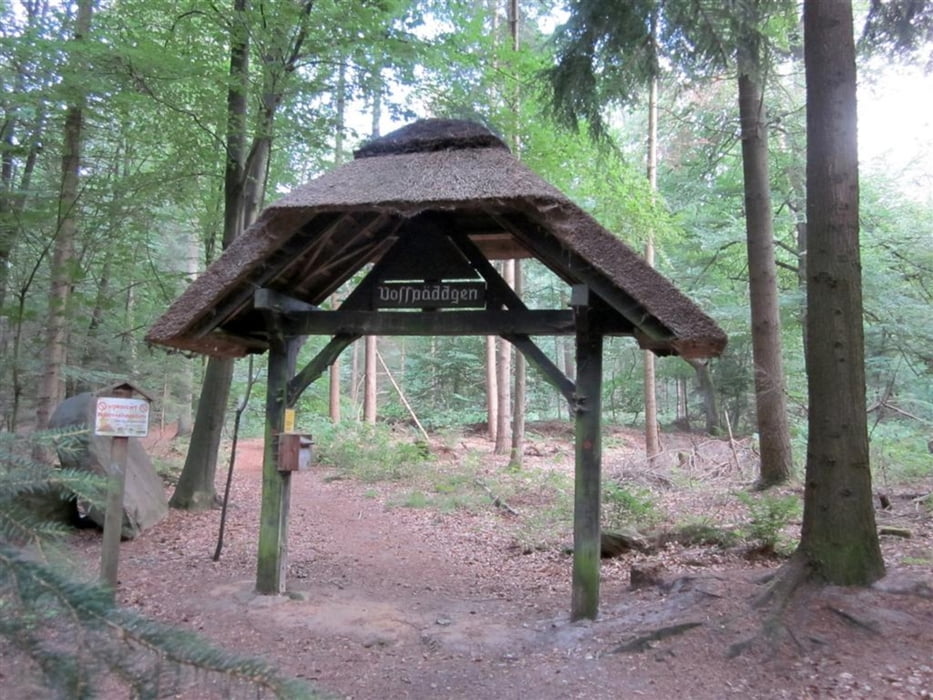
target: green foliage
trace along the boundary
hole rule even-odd
[[[525,497],[533,502],[533,506],[524,511],[516,536],[518,545],[526,552],[549,549],[562,544],[571,536],[574,508],[573,489],[573,476],[557,471],[551,471],[533,481],[525,481],[524,486],[529,492]],[[508,501],[508,492],[504,496]]]
[[[862,36],[859,43],[859,50],[869,54],[880,54],[887,58],[894,57],[906,62],[917,62],[923,64],[929,71],[933,66],[933,6],[928,2],[918,2],[914,0],[888,0],[884,2],[876,1],[870,2]]]
[[[423,449],[413,436],[409,439],[399,439],[399,434],[393,429],[382,424],[351,423],[347,422],[336,425],[321,421],[314,431],[318,462],[331,466],[365,482],[394,481],[409,477],[417,473],[424,465],[426,457]]]
[[[791,522],[799,519],[802,514],[801,497],[794,495],[779,495],[768,493],[755,494],[740,492],[736,497],[748,510],[748,521],[744,529],[747,539],[762,552],[787,554],[795,543],[784,534],[784,530]]]
[[[38,434],[30,442],[12,433],[0,433],[0,541],[26,546],[47,545],[64,532],[64,520],[70,509],[67,502],[77,499],[84,502],[100,504],[104,502],[107,480],[95,474],[67,469],[54,469],[35,460],[32,451],[38,447],[43,450],[57,449],[65,451],[75,448],[84,431],[62,429]]]
[[[602,496],[602,512],[603,526],[608,529],[617,530],[629,526],[645,529],[656,523],[661,517],[653,501],[651,491],[635,487],[628,487],[616,481],[609,481],[603,485]]]
[[[406,497],[402,499],[400,504],[404,507],[408,508],[419,509],[427,507],[429,504],[429,499],[422,491],[411,491]]]
[[[906,421],[889,420],[878,422],[871,431],[870,453],[874,479],[880,477],[881,483],[902,483],[925,478],[933,475],[933,456],[928,447],[929,435],[927,429],[920,425]]]
[[[285,678],[265,662],[219,649],[193,634],[174,629],[115,606],[111,592],[81,581],[48,558],[49,545],[59,540],[63,530],[44,521],[22,505],[22,497],[50,492],[102,502],[102,478],[55,469],[29,459],[37,441],[65,443],[76,435],[57,432],[29,440],[0,432],[0,637],[7,646],[31,661],[31,665],[18,664],[24,675],[6,678],[4,683],[40,683],[50,697],[95,698],[104,686],[122,688],[128,697],[155,698],[188,693],[207,682],[218,682],[226,697],[253,697],[312,698],[310,690],[302,683]]]

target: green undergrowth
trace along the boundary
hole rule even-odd
[[[342,474],[367,483],[408,480],[417,476],[427,464],[429,451],[424,443],[418,440],[415,434],[397,430],[381,425],[345,422],[336,425],[321,422],[314,431],[316,458],[319,464],[333,468]]]
[[[777,492],[751,493],[739,492],[736,497],[746,510],[746,521],[742,529],[745,541],[752,547],[763,553],[771,553],[781,556],[788,556],[796,546],[798,540],[786,533],[791,523],[800,519],[802,515],[802,499],[796,495]]]
[[[619,530],[627,528],[635,528],[643,531],[654,527],[661,521],[663,515],[656,502],[656,498],[648,489],[636,486],[628,485],[615,481],[609,481],[603,484],[602,493],[602,525],[604,529],[613,530]]]
[[[882,423],[874,427],[871,432],[870,455],[874,482],[882,486],[913,481],[933,476],[933,453],[928,445],[929,438],[928,434],[897,423],[887,424]]]
[[[432,439],[430,449],[416,432],[389,426],[349,423],[337,425],[323,424],[314,432],[318,461],[336,472],[331,478],[352,478],[368,484],[388,484],[390,489],[370,488],[366,496],[376,498],[382,493],[388,508],[430,509],[441,514],[462,511],[477,512],[500,509],[505,516],[503,527],[508,528],[522,552],[563,548],[572,536],[574,505],[574,474],[559,470],[509,468],[504,457],[500,467],[490,467],[488,456],[462,447],[462,441],[449,430],[440,438]],[[684,546],[702,546],[735,549],[770,556],[787,556],[797,542],[791,534],[803,511],[800,496],[784,492],[741,493],[725,497],[732,501],[732,522],[723,525],[704,515],[688,515],[678,524],[663,508],[661,496],[647,487],[606,478],[602,484],[601,525],[604,531],[638,531],[659,544],[676,542]],[[700,482],[676,487],[679,492],[704,487]]]
[[[544,550],[561,547],[572,536],[574,479],[570,476],[561,472],[548,471],[534,476],[522,471],[527,496],[520,501],[516,492],[513,502],[522,503],[521,516],[515,535],[516,542],[522,551]],[[512,488],[518,488],[513,481]]]

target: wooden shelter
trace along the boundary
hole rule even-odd
[[[598,606],[599,566],[600,435],[602,338],[607,335],[632,335],[641,346],[661,355],[678,354],[690,358],[718,356],[727,338],[714,322],[631,249],[562,194],[517,160],[501,140],[481,125],[466,121],[432,119],[415,122],[361,147],[351,161],[302,186],[272,205],[179,297],[151,329],[146,339],[155,344],[217,356],[269,352],[266,446],[256,589],[271,594],[285,591],[289,472],[278,471],[276,441],[283,429],[284,413],[349,344],[364,335],[498,335],[510,342],[569,400],[576,417],[576,470],[572,617],[595,617]],[[491,260],[536,257],[572,289],[571,309],[528,309],[496,271]],[[578,375],[570,381],[530,338],[545,335],[576,335]],[[331,335],[327,346],[297,373],[294,361],[302,335]],[[373,267],[337,310],[322,310],[317,306],[370,262]]]

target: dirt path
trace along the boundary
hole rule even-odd
[[[569,623],[570,557],[554,550],[523,553],[514,543],[505,514],[491,507],[479,513],[388,507],[383,490],[351,481],[330,479],[327,471],[295,474],[292,486],[287,597],[264,597],[253,594],[260,483],[261,444],[252,440],[240,451],[224,552],[220,562],[211,562],[220,513],[192,514],[172,512],[167,521],[121,548],[120,601],[156,618],[195,630],[231,648],[260,655],[332,696],[351,698],[670,698],[929,697],[933,684],[933,598],[915,595],[829,589],[804,592],[787,615],[794,635],[780,634],[769,644],[756,644],[737,659],[726,658],[729,646],[760,631],[759,613],[750,606],[765,569],[699,564],[690,575],[667,575],[664,586],[630,592],[626,561],[604,563],[599,622]],[[644,645],[644,650],[616,653],[616,648],[642,634],[685,623],[699,623],[692,630]],[[99,535],[91,531],[75,535],[75,548],[91,563],[99,554]],[[896,572],[888,583],[899,590],[918,585],[915,571],[899,585]]]

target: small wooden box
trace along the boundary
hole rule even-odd
[[[305,471],[310,469],[313,458],[313,444],[312,435],[296,433],[281,433],[278,437],[278,471]]]

